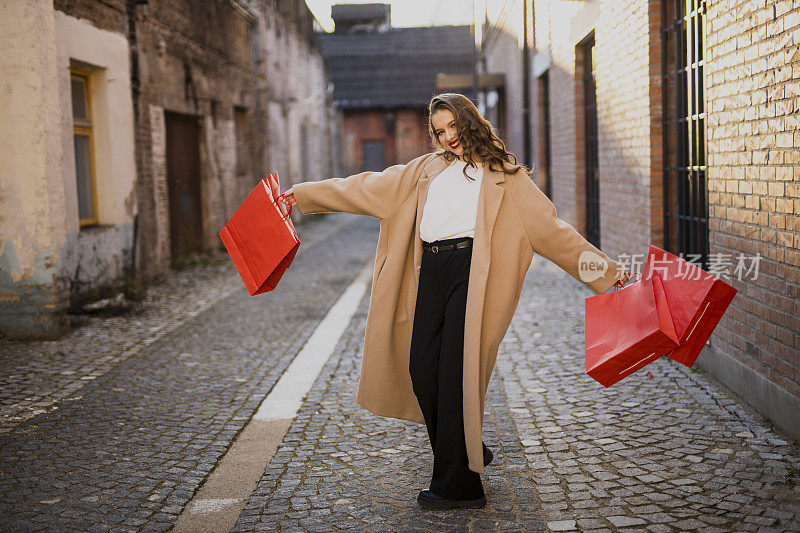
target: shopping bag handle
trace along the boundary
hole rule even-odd
[[[636,282],[640,280],[641,280],[641,274],[636,272],[629,272],[631,275],[629,281],[632,283]],[[623,287],[621,279],[614,282],[614,292],[616,292]]]
[[[292,209],[293,205],[291,203],[285,195],[286,194],[280,194],[278,197],[279,200],[283,199],[284,203],[284,204],[288,206],[288,213],[285,215],[281,215],[284,220],[288,217],[290,216]]]

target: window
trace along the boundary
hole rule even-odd
[[[247,126],[247,109],[240,107],[234,107],[234,122],[236,150],[236,174],[240,176],[248,174],[248,168],[247,145],[245,141]]]
[[[94,165],[93,142],[90,99],[90,78],[88,72],[71,69],[71,88],[73,123],[73,132],[76,174],[79,218],[81,227],[98,224],[97,200]]]
[[[706,150],[704,94],[704,37],[706,10],[705,0],[664,0],[662,4],[662,67],[664,207],[664,248],[673,253],[686,256],[704,268],[708,266],[708,207],[706,176]]]

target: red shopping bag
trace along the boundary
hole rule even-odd
[[[585,298],[585,359],[586,373],[604,386],[608,387],[676,348],[678,341],[660,279],[656,276],[649,279],[639,279],[618,290],[611,293]]]
[[[279,183],[277,177],[270,174],[266,180],[262,179],[250,193],[219,234],[241,277],[250,294],[254,295],[273,290],[293,259],[298,249],[300,242],[289,215],[291,211],[291,204],[285,216],[279,204]]]
[[[642,275],[644,279],[655,276],[661,279],[669,308],[680,343],[679,347],[667,354],[671,358],[688,367],[692,366],[738,290],[694,264],[659,248],[651,245]]]

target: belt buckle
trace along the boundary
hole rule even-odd
[[[438,253],[439,249],[437,245],[435,245],[431,247],[431,251],[434,253]]]

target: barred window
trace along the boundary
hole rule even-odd
[[[705,59],[704,48],[705,44],[706,0],[663,0],[662,5],[662,89],[664,220],[664,248],[676,254],[697,254],[706,270],[708,265],[708,194],[706,178],[706,140],[705,85],[704,75]]]

